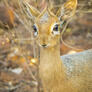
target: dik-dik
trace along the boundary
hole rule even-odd
[[[62,5],[61,6],[56,12],[53,12],[54,7],[50,9],[48,5],[42,12],[39,11],[35,8],[27,3],[26,4],[28,12],[29,15],[33,22],[34,23],[32,27],[33,27],[33,31],[36,41],[40,48],[40,57],[39,74],[40,78],[41,78],[44,90],[44,92],[92,92],[91,87],[91,82],[90,84],[91,75],[89,78],[90,72],[90,70],[86,64],[82,64],[78,66],[77,63],[75,67],[73,66],[74,67],[70,70],[67,70],[67,68],[63,61],[61,60],[60,55],[60,33],[62,32],[61,28],[62,29],[64,21],[66,21],[74,15],[76,10],[77,4],[77,0],[68,0],[67,2]],[[69,68],[71,66],[70,64]],[[68,72],[69,71],[71,72]]]

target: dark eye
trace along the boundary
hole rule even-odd
[[[37,36],[38,32],[38,29],[36,25],[34,23],[33,28],[34,32],[34,36]]]
[[[59,26],[60,25],[56,24],[53,29],[53,31],[58,31],[59,30]]]
[[[33,26],[34,31],[36,32],[37,30],[37,28],[35,24]]]
[[[59,27],[60,25],[58,23],[54,23],[56,24],[52,25],[51,30],[52,30],[52,34],[55,35],[59,35],[60,34]]]

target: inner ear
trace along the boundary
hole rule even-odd
[[[32,17],[38,17],[40,14],[40,12],[34,7],[30,5],[26,2],[24,2],[25,7],[26,5],[27,11],[31,16]]]

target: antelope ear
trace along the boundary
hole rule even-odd
[[[26,6],[28,14],[32,17],[37,17],[41,14],[40,13],[37,9],[30,5],[26,2],[23,4]]]
[[[74,15],[76,10],[77,4],[77,0],[69,0],[65,3],[64,3],[62,7],[60,7],[56,14],[59,18],[60,19],[64,19],[64,20],[68,19]]]

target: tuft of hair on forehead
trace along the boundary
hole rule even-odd
[[[39,18],[41,23],[47,22],[48,21],[50,17],[55,17],[54,12],[53,14],[47,6],[43,11],[38,17]]]

